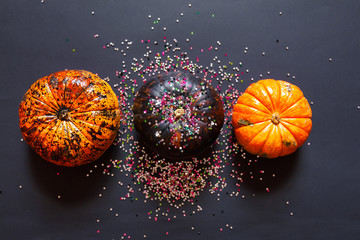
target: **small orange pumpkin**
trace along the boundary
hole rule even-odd
[[[20,128],[24,138],[29,145],[42,157],[46,160],[55,164],[59,165],[72,167],[85,164],[93,161],[100,157],[106,149],[108,149],[116,137],[120,122],[120,112],[117,98],[110,85],[96,75],[87,71],[79,70],[68,70],[55,73],[37,80],[25,94],[20,104],[19,108]]]
[[[305,142],[309,135],[312,127],[312,114],[311,107],[300,89],[296,86],[285,81],[269,79],[265,79],[252,84],[247,89],[238,99],[232,114],[232,122],[237,140],[249,153],[268,158],[274,158],[287,155],[292,153]]]

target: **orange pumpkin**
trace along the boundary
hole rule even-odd
[[[245,150],[253,154],[268,158],[274,158],[287,155],[292,153],[305,142],[309,135],[312,127],[312,112],[309,104],[302,92],[297,86],[281,80],[265,79],[252,84],[247,89],[238,99],[232,114],[232,122],[238,142],[243,146]]]
[[[108,149],[116,137],[120,122],[120,112],[117,98],[110,85],[96,75],[87,71],[79,70],[67,70],[54,73],[37,80],[25,94],[20,104],[19,108],[20,128],[24,138],[29,145],[42,157],[46,160],[55,164],[69,167],[81,165],[91,162],[99,158],[107,148]]]

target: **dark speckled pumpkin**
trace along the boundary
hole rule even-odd
[[[186,72],[170,72],[156,77],[147,81],[141,88],[136,96],[133,108],[134,118],[134,124],[136,129],[146,143],[153,151],[166,158],[178,160],[191,158],[201,153],[215,142],[223,125],[224,119],[224,112],[221,100],[219,94],[206,81]]]
[[[58,165],[71,167],[85,164],[93,161],[99,158],[115,139],[120,122],[120,112],[117,97],[108,84],[97,76],[87,71],[79,70],[67,70],[54,73],[37,80],[25,94],[20,104],[19,108],[20,128],[24,138],[29,145],[42,157],[46,160]]]

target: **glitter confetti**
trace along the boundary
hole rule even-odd
[[[112,87],[116,89],[123,116],[118,135],[113,145],[121,150],[123,154],[121,158],[111,159],[111,166],[103,166],[103,174],[110,176],[121,176],[116,185],[122,190],[118,197],[119,201],[123,201],[147,203],[151,202],[156,203],[156,207],[149,203],[149,212],[136,214],[136,217],[144,217],[150,221],[159,222],[172,222],[175,218],[187,217],[202,213],[204,206],[198,201],[200,196],[209,194],[215,201],[221,201],[224,197],[237,198],[241,201],[247,201],[257,195],[253,194],[244,194],[240,189],[244,181],[251,180],[265,182],[278,176],[271,172],[260,170],[256,173],[246,172],[243,165],[238,162],[242,159],[251,166],[258,164],[257,159],[248,156],[234,137],[231,121],[232,109],[241,93],[239,89],[243,86],[244,90],[253,81],[263,77],[247,65],[243,56],[235,61],[231,59],[231,53],[224,51],[220,39],[206,46],[198,47],[193,46],[193,37],[195,28],[187,30],[187,36],[171,39],[166,35],[167,31],[171,32],[170,27],[158,25],[161,19],[147,13],[144,17],[150,19],[148,31],[157,29],[163,35],[151,40],[147,39],[129,41],[128,39],[102,43],[103,51],[114,51],[124,57],[118,63],[118,69],[114,71],[115,81]],[[133,104],[136,94],[142,85],[156,76],[170,71],[182,71],[199,76],[207,81],[220,94],[225,112],[224,125],[219,136],[206,157],[200,157],[176,162],[165,159],[145,147],[136,137],[134,123]],[[157,105],[161,106],[162,99],[154,99],[148,102],[153,107],[148,109],[146,115],[160,110],[165,118],[172,116],[173,112],[167,112],[165,107],[156,108]],[[174,98],[169,94],[165,94],[164,104],[186,105],[186,99]],[[132,56],[131,51],[133,41],[136,48],[144,48],[143,54],[139,56]],[[113,217],[121,216],[115,206],[107,207],[104,211],[111,212]],[[221,232],[233,231],[233,227],[228,223],[217,228]],[[262,191],[266,194],[270,194],[274,191],[271,185],[262,186]],[[211,54],[211,62],[207,64],[202,63],[204,54]],[[228,177],[235,181],[234,190],[226,190],[229,184]],[[184,13],[180,13],[174,20],[178,23],[184,19]],[[154,136],[163,142],[161,131],[154,131]],[[97,193],[99,198],[106,196],[106,187]],[[201,232],[196,226],[192,226],[191,229],[200,236]],[[187,130],[196,133],[197,128],[190,125]],[[171,231],[163,231],[164,237],[171,236]],[[226,167],[232,167],[229,175],[224,173]],[[244,47],[242,53],[247,54],[250,48]],[[215,218],[224,213],[219,211],[214,213]],[[142,234],[143,238],[150,238],[149,234]],[[200,19],[204,14],[195,12]],[[261,52],[256,55],[265,56],[265,51]],[[270,75],[270,71],[263,71],[264,75]],[[122,239],[130,238],[130,235],[123,235]],[[210,14],[213,19],[216,14]],[[116,170],[111,173],[111,167]],[[100,36],[95,33],[94,38]],[[284,74],[291,77],[291,73]],[[288,214],[288,207],[284,213]],[[127,52],[130,57],[125,57]],[[91,175],[90,170],[87,176]]]

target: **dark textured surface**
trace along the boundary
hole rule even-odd
[[[120,239],[126,233],[135,239],[171,239],[359,239],[360,232],[359,147],[360,98],[359,93],[360,36],[359,1],[311,0],[296,0],[192,1],[192,7],[188,8],[188,2],[161,0],[118,1],[114,0],[50,0],[40,1],[12,0],[0,2],[0,65],[1,79],[0,98],[1,110],[0,185],[0,239]],[[154,221],[148,219],[148,212],[158,206],[157,202],[149,201],[144,205],[141,192],[135,195],[140,201],[120,201],[124,190],[117,185],[120,180],[126,185],[124,174],[117,169],[108,169],[116,176],[112,177],[103,174],[102,165],[107,166],[111,158],[124,159],[128,154],[116,147],[112,147],[95,163],[73,169],[64,169],[46,162],[38,156],[22,141],[18,121],[18,107],[23,95],[36,79],[63,69],[85,69],[99,74],[102,78],[109,76],[112,84],[116,83],[115,70],[122,69],[122,60],[142,57],[146,48],[139,43],[141,39],[162,42],[164,35],[169,39],[177,38],[194,62],[199,55],[201,64],[207,65],[217,54],[224,64],[243,62],[244,81],[234,85],[243,92],[253,79],[259,80],[261,74],[265,77],[288,80],[300,87],[308,101],[313,103],[313,129],[306,144],[290,156],[249,166],[241,157],[234,160],[241,167],[227,165],[223,174],[229,182],[218,201],[217,196],[204,191],[197,200],[204,211],[184,218],[180,213],[176,219]],[[232,169],[246,173],[240,191],[245,197],[230,198],[225,192],[238,191],[228,174]],[[134,42],[126,57],[102,47],[112,41],[119,45],[126,39]],[[216,45],[217,40],[222,43],[217,52],[200,51]],[[158,24],[152,23],[158,18],[162,18]],[[226,224],[233,226],[233,230],[227,229]],[[271,192],[263,191],[268,186]]]

